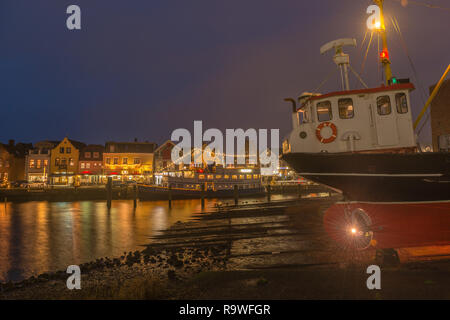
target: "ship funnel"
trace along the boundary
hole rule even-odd
[[[339,67],[341,71],[341,76],[343,89],[349,91],[348,65],[349,67],[349,55],[343,52],[343,46],[351,46],[356,47],[356,39],[348,38],[343,38],[345,39],[340,39],[332,41],[324,45],[320,49],[320,53],[323,54],[327,53],[329,51],[334,49],[335,53],[333,60]]]

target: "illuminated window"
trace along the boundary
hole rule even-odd
[[[74,166],[74,162],[72,158],[69,158],[69,164],[70,166]]]
[[[408,111],[408,107],[406,95],[405,93],[397,93],[395,96],[396,101],[396,105],[397,113],[402,114],[407,113]]]
[[[111,159],[110,158],[106,158],[105,162],[106,160],[106,164],[110,164],[111,163]]]
[[[93,158],[99,158],[100,154],[99,156],[99,152],[93,152]]]
[[[208,180],[209,179],[213,179],[215,177],[212,175],[207,175]]]
[[[48,160],[43,160],[43,164],[45,168],[46,167],[48,166]]]
[[[224,179],[229,179],[229,175],[224,175]]]
[[[199,175],[199,179],[204,179],[205,177],[205,175]]]
[[[241,179],[244,179],[244,175],[240,175],[239,178],[239,179],[243,180]]]
[[[41,167],[41,160],[37,160],[36,162],[37,164],[37,168],[40,169]]]
[[[84,169],[85,167],[85,163],[83,162],[81,162],[81,169]]]
[[[237,179],[237,175],[232,175],[232,179],[235,180]]]
[[[113,164],[117,165],[119,161],[119,159],[118,158],[114,158],[113,160]]]
[[[221,179],[222,177],[222,175],[216,175],[216,179]]]
[[[381,96],[377,98],[377,110],[379,115],[387,115],[391,114],[391,105],[389,96]]]
[[[30,159],[29,164],[29,168],[34,168],[35,163],[34,159]]]
[[[140,164],[140,158],[134,158],[134,164]]]
[[[258,179],[259,178],[257,174],[254,174],[253,177],[254,179]]]
[[[91,152],[85,152],[85,158],[91,158]]]
[[[123,164],[128,164],[128,158],[123,158],[122,160]]]
[[[332,113],[331,102],[329,101],[325,101],[317,103],[317,111],[318,121],[322,122],[325,121],[330,121],[332,118]]]
[[[89,169],[90,167],[90,163],[88,163],[90,162],[86,163],[86,168]]]
[[[246,175],[247,179],[252,179],[252,175],[247,175],[247,177]]]
[[[342,99],[339,99],[338,101],[339,117],[342,119],[349,119],[354,117],[354,111],[353,102],[351,98],[346,98]]]

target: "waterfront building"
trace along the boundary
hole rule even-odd
[[[165,142],[156,149],[154,153],[154,171],[158,173],[166,171],[175,169],[175,165],[172,160],[171,154],[172,150],[175,145],[175,143],[170,140],[168,140]]]
[[[25,178],[28,182],[47,183],[50,170],[50,156],[51,150],[59,143],[56,141],[50,141],[46,140],[35,143],[33,148],[29,150],[25,158]]]
[[[50,170],[50,184],[55,185],[77,185],[79,182],[75,179],[78,172],[79,151],[86,146],[85,144],[65,137],[62,141],[57,144],[51,151]]]
[[[78,172],[79,176],[80,185],[99,184],[106,183],[106,179],[103,175],[103,161],[104,145],[90,145],[83,147],[80,151]]]
[[[25,156],[28,150],[32,148],[32,144],[20,143],[15,144],[15,140],[9,140],[8,144],[4,144],[0,143],[0,186],[7,186],[11,181],[25,180]]]
[[[442,85],[433,101],[431,105],[431,112],[430,110],[431,118],[432,142],[434,151],[450,151],[450,84],[450,80],[445,80]],[[435,87],[435,84],[429,88],[431,94]]]
[[[153,181],[154,157],[154,152],[157,147],[157,143],[147,142],[138,142],[136,138],[134,142],[107,142],[105,146],[105,151],[103,155],[103,160],[104,174],[107,176],[112,176],[114,180],[143,182],[145,181]]]

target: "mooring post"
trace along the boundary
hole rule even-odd
[[[267,199],[269,203],[271,200],[271,187],[270,182],[267,186]]]
[[[112,177],[108,177],[107,186],[106,184],[107,198],[107,208],[109,209],[111,208],[112,196]]]
[[[201,208],[204,209],[205,205],[205,186],[203,183],[201,186]]]
[[[135,183],[133,186],[133,192],[134,208],[138,207],[137,206],[137,186]]]
[[[173,185],[169,184],[168,190],[168,194],[169,210],[172,206],[172,186]]]
[[[238,185],[234,185],[234,199],[235,205],[238,205],[239,193],[238,189]]]

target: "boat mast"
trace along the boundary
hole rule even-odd
[[[374,2],[380,9],[380,26],[378,30],[381,36],[382,40],[383,51],[380,54],[381,63],[382,63],[385,75],[385,81],[386,85],[389,85],[389,82],[392,77],[392,73],[390,63],[387,42],[386,31],[383,12],[383,6],[384,0],[374,0]]]

